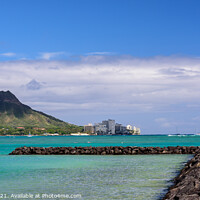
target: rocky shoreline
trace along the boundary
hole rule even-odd
[[[200,146],[176,146],[178,147],[171,146],[160,148],[162,147],[134,147],[130,146],[126,147],[119,146],[97,147],[46,147],[48,148],[40,147],[28,147],[24,146],[24,147],[17,148],[8,155],[132,155],[153,154],[194,154],[200,150]]]
[[[180,172],[178,176],[174,179],[174,183],[169,189],[167,193],[162,199],[163,200],[200,200],[200,152],[198,153],[196,153],[194,157],[192,159],[188,161],[184,167]]]

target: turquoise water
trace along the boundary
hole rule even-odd
[[[68,198],[41,198],[45,194],[69,194],[79,195],[75,199],[94,200],[123,199],[149,200],[158,199],[166,190],[171,183],[169,180],[176,176],[177,171],[181,168],[187,160],[191,158],[191,155],[143,155],[125,156],[121,155],[113,156],[78,155],[74,156],[70,155],[65,156],[61,155],[41,156],[37,155],[27,156],[8,156],[7,154],[17,147],[26,145],[27,146],[104,146],[155,146],[198,145],[200,141],[200,136],[173,137],[163,136],[86,136],[81,137],[77,136],[41,137],[40,136],[28,138],[29,137],[0,137],[0,194],[5,194],[4,199],[18,199],[16,198],[10,198],[12,194],[22,194],[40,195],[37,199],[66,199]],[[21,200],[26,198],[17,198]],[[37,198],[27,198],[30,199],[35,199]]]
[[[143,200],[158,199],[160,196],[170,184],[168,181],[174,177],[176,172],[190,156],[186,155],[153,155],[149,156],[145,155],[135,156],[56,156],[10,156],[2,155],[0,158],[0,180],[1,184],[0,191],[8,197],[12,194],[25,193],[29,193],[35,195],[39,193],[41,195],[45,193],[50,194],[80,194],[82,198],[77,198],[75,199],[95,200],[93,199],[102,200],[114,199],[125,200],[131,199]]]
[[[167,146],[175,146],[179,145],[186,146],[200,146],[200,136],[196,135],[197,136],[176,136],[156,135],[152,136],[142,135],[140,136],[36,136],[32,137],[22,136],[14,136],[0,137],[0,154],[7,154],[12,151],[17,147],[26,146],[36,146],[45,147],[54,146],[52,147],[59,146],[73,146],[71,147],[78,146],[144,146],[158,146],[162,147]]]

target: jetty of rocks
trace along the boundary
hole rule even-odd
[[[174,179],[174,183],[169,189],[167,193],[162,200],[200,200],[200,152],[199,152],[190,160],[188,161],[184,167],[180,172],[178,176]]]
[[[175,146],[161,147],[138,147],[130,146],[126,147],[118,146],[96,147],[91,147],[93,146],[87,147],[46,147],[48,148],[40,147],[28,147],[24,146],[24,147],[17,148],[8,155],[132,155],[153,154],[194,154],[200,150],[200,146],[181,146],[173,147]]]

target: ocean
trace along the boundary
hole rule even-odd
[[[148,136],[143,136],[35,136],[31,137],[21,136],[0,136],[0,199],[70,199],[67,197],[75,197],[72,199],[97,200],[103,200],[114,199],[125,200],[123,199],[149,200],[158,199],[165,194],[167,188],[172,184],[172,180],[187,161],[193,156],[191,155],[117,155],[113,156],[109,155],[104,156],[92,155],[50,155],[9,156],[8,154],[17,147],[26,146],[38,146],[42,147],[57,146],[147,146],[198,146],[200,143],[200,136],[172,136],[160,135]]]

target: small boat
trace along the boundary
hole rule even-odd
[[[32,137],[31,133],[29,131],[29,135],[26,137]]]

